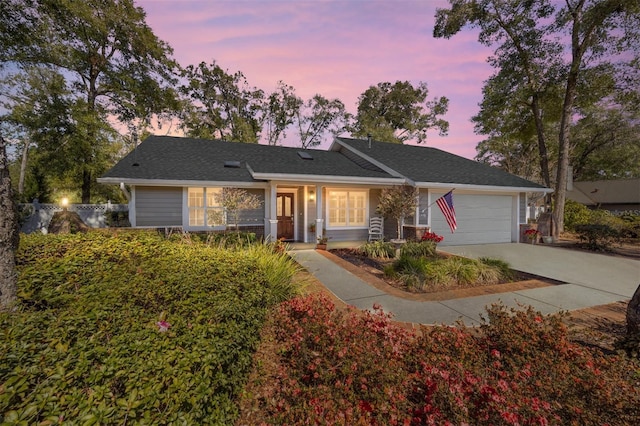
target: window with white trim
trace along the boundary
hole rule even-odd
[[[187,202],[189,218],[189,227],[213,227],[224,226],[226,223],[224,209],[218,202],[222,189],[209,187],[205,188],[188,188]]]
[[[328,227],[367,227],[368,202],[368,191],[364,190],[330,190],[327,191],[327,209]]]

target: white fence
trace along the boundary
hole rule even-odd
[[[24,218],[24,222],[21,228],[21,232],[26,233],[30,233],[47,229],[54,213],[64,210],[61,206],[56,204],[43,204],[35,202],[30,204],[19,204],[18,206]],[[76,212],[84,223],[91,228],[103,228],[107,227],[106,212],[128,212],[128,204],[113,204],[109,202],[105,204],[72,204],[67,207],[67,210]]]

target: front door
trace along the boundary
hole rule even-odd
[[[278,223],[277,226],[277,239],[294,240],[294,198],[292,193],[277,193],[276,204],[276,211]]]

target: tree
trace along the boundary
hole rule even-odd
[[[427,131],[431,129],[438,129],[441,136],[447,135],[449,123],[440,117],[448,111],[448,99],[444,97],[437,98],[431,101],[427,101],[428,91],[426,83],[421,82],[415,87],[408,81],[398,81],[393,84],[389,82],[380,83],[376,86],[371,86],[359,97],[357,114],[352,129],[352,135],[359,137],[365,137],[369,135],[378,140],[393,141],[400,143],[410,140],[415,140],[420,143],[427,139]]]
[[[18,184],[18,196],[23,199],[28,164],[36,168],[40,167],[37,161],[29,158],[30,148],[41,148],[40,152],[51,154],[40,156],[43,169],[50,175],[57,173],[65,173],[73,168],[73,158],[59,151],[67,146],[66,138],[73,132],[73,125],[70,113],[72,103],[63,76],[52,69],[39,66],[25,68],[23,73],[10,76],[2,84],[2,91],[5,95],[0,101],[0,106],[9,112],[0,117],[5,135],[16,141],[16,146],[21,154]],[[53,166],[60,163],[64,165],[60,169]]]
[[[240,212],[244,210],[250,210],[259,208],[262,204],[262,201],[254,194],[249,194],[246,190],[239,188],[231,188],[227,187],[215,195],[215,199],[224,209],[228,216],[230,216],[235,229],[239,231],[238,225]]]
[[[404,218],[415,213],[418,201],[418,190],[412,186],[406,185],[401,186],[397,186],[382,189],[377,208],[377,212],[385,217],[392,218],[397,221],[397,238],[400,239],[403,237],[402,229],[404,222]]]
[[[177,107],[173,88],[177,64],[170,58],[171,48],[156,37],[145,21],[145,13],[130,0],[88,0],[81,2],[63,2],[51,0],[10,1],[9,12],[15,5],[20,11],[18,24],[7,24],[25,29],[30,37],[1,42],[9,47],[5,55],[7,60],[15,64],[20,72],[25,66],[44,65],[60,72],[73,99],[75,123],[74,133],[66,143],[75,144],[74,157],[79,176],[82,202],[89,203],[96,176],[103,171],[95,159],[101,157],[101,151],[110,141],[108,135],[115,127],[108,120],[115,120],[122,124],[148,120],[151,115]]]
[[[267,127],[267,140],[269,145],[277,145],[280,139],[286,137],[286,129],[292,124],[303,103],[302,99],[298,98],[295,94],[294,88],[285,84],[284,82],[280,81],[276,90],[268,96],[265,107],[265,124]]]
[[[17,276],[15,260],[15,251],[17,250],[19,242],[19,233],[16,207],[13,198],[12,189],[7,160],[6,145],[5,139],[0,136],[0,310],[10,309],[16,299],[17,287]]]
[[[575,104],[579,80],[590,67],[603,62],[605,55],[616,56],[623,49],[627,49],[638,36],[637,25],[639,4],[638,0],[565,0],[565,8],[560,8],[548,1],[450,0],[451,9],[439,9],[436,14],[435,37],[451,37],[466,26],[480,28],[479,41],[488,46],[497,46],[494,56],[488,61],[495,67],[500,69],[501,79],[513,81],[513,91],[526,95],[522,99],[528,100],[537,131],[543,177],[549,174],[543,163],[547,154],[544,136],[543,113],[540,103],[547,90],[561,84],[562,90],[558,132],[558,153],[554,194],[553,235],[558,235],[563,229],[563,213],[566,196],[567,175],[571,153],[570,128],[575,112]],[[505,90],[503,99],[508,99],[511,92]],[[570,60],[565,60],[565,52],[570,54]],[[562,44],[568,37],[569,43],[566,47]]]
[[[190,65],[183,72],[183,76],[187,81],[187,85],[181,86],[181,92],[187,96],[187,105],[182,124],[189,136],[208,139],[218,139],[254,143],[258,143],[261,129],[261,119],[260,115],[263,109],[264,91],[250,87],[244,75],[239,71],[233,74],[229,74],[213,61],[210,65],[202,62],[197,66]]]
[[[581,113],[582,117],[573,125],[571,132],[571,143],[573,147],[571,161],[573,168],[573,180],[586,180],[619,179],[640,177],[640,116],[631,115],[626,111],[617,107],[596,105]]]
[[[316,94],[296,110],[295,121],[298,127],[298,135],[300,139],[300,144],[303,149],[318,146],[322,141],[323,136],[328,132],[334,135],[341,133],[346,127],[349,120],[349,115],[346,111],[343,102],[338,99],[330,100],[318,94]]]

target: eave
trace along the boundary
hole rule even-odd
[[[170,186],[174,187],[195,186],[230,187],[261,188],[267,188],[268,184],[265,182],[229,181],[214,181],[192,180],[176,180],[154,179],[139,179],[110,177],[106,177],[104,178],[98,178],[96,182],[104,184],[118,184],[123,183],[127,185],[140,186]]]
[[[503,192],[507,193],[518,192],[532,192],[551,193],[555,191],[551,188],[539,187],[541,188],[529,187],[501,186],[489,185],[458,184],[454,183],[425,182],[416,182],[416,187],[420,188],[441,189],[446,189],[448,190],[455,189],[488,192]]]

